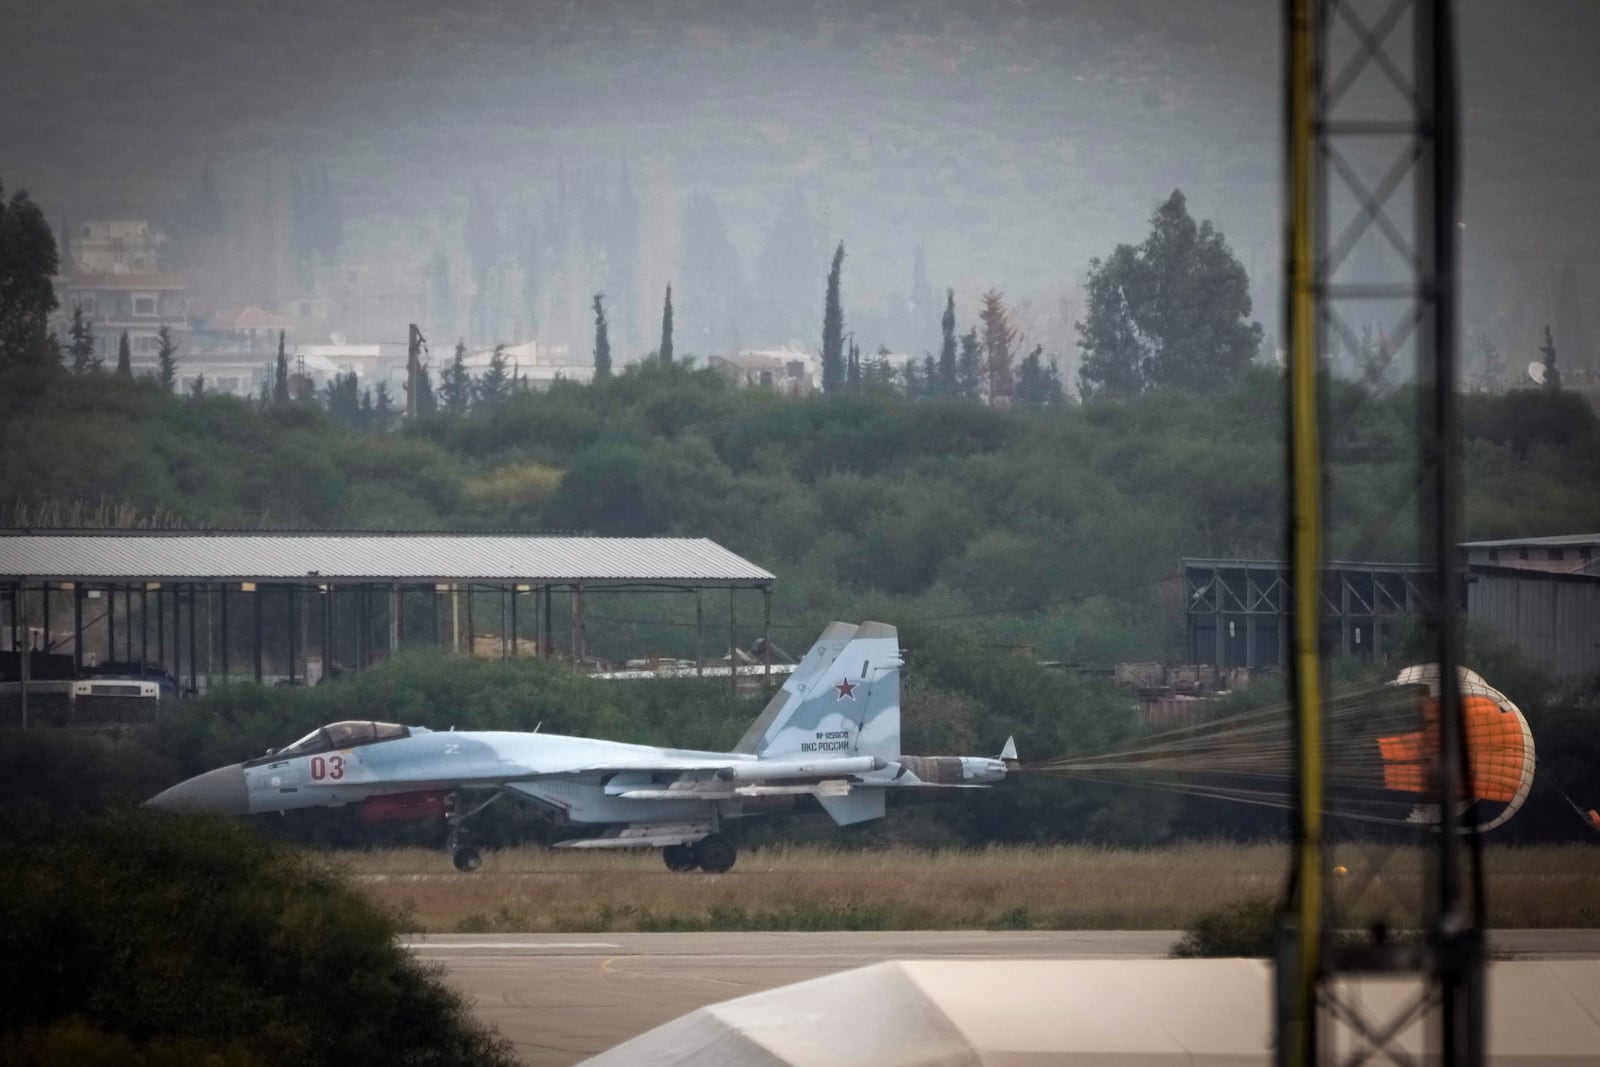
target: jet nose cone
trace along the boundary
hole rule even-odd
[[[177,812],[231,815],[241,815],[249,812],[248,795],[242,765],[235,764],[210,771],[177,784],[145,802],[145,806],[160,810]]]

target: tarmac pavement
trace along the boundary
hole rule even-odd
[[[754,992],[891,959],[1028,958],[1160,958],[1181,935],[1178,931],[938,931],[930,932],[753,932],[508,935],[429,935],[404,942],[420,959],[442,965],[446,979],[472,999],[478,1017],[500,1029],[529,1067],[565,1067],[701,1006]],[[1600,958],[1600,930],[1494,931],[1489,944],[1496,957],[1534,959]]]

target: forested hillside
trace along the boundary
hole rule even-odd
[[[949,620],[1050,657],[1093,662],[1159,657],[1174,649],[1179,613],[1160,599],[1160,584],[1183,556],[1276,557],[1282,553],[1280,377],[1258,368],[1238,390],[1212,398],[1167,394],[1009,413],[958,400],[912,402],[894,393],[804,400],[735,389],[716,373],[648,362],[595,387],[560,383],[548,393],[517,393],[485,413],[433,416],[397,432],[372,432],[306,404],[259,408],[229,398],[170,398],[152,383],[14,371],[0,379],[0,476],[14,520],[61,524],[115,505],[131,520],[186,526],[564,531],[708,536],[777,573],[779,642],[803,646],[827,619]],[[1541,536],[1600,528],[1600,423],[1582,400],[1564,393],[1471,394],[1466,405],[1467,537]],[[1414,536],[1415,418],[1410,393],[1378,396],[1341,384],[1329,398],[1332,555],[1349,559],[1405,559]]]

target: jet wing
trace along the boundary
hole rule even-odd
[[[535,768],[513,763],[476,763],[450,767],[419,767],[383,775],[379,781],[383,784],[403,785],[409,788],[489,788],[542,779],[593,777],[624,773],[675,774],[702,772],[712,775],[742,760],[647,759],[619,759],[574,763],[562,766]]]

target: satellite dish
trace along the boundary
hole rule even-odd
[[[346,336],[340,331],[335,330],[330,335],[331,343],[338,345],[345,345],[347,342]]]
[[[1535,361],[1529,364],[1527,369],[1529,377],[1536,383],[1543,385],[1547,380],[1547,368],[1545,364],[1541,362]]]

